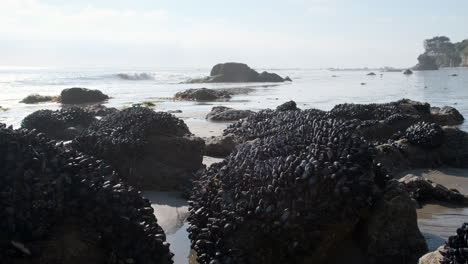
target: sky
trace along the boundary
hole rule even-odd
[[[407,67],[415,65],[418,54],[423,52],[423,40],[438,35],[445,35],[456,41],[468,38],[467,23],[468,1],[464,0],[384,0],[185,0],[0,0],[0,66],[59,67],[209,67],[217,63],[230,61],[243,62],[255,67],[288,68],[377,67],[386,66]]]

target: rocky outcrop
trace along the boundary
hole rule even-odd
[[[426,54],[421,54],[418,58],[418,64],[412,69],[417,71],[434,70],[438,70],[439,68],[439,67],[436,62],[435,58]]]
[[[107,107],[101,104],[94,104],[92,105],[87,105],[81,108],[85,111],[92,114],[92,115],[102,117],[115,113],[119,111],[117,108],[111,107]]]
[[[190,83],[220,83],[224,82],[228,83],[245,82],[277,82],[292,81],[288,76],[284,79],[278,75],[274,73],[263,72],[259,74],[258,72],[252,69],[248,65],[241,63],[235,63],[231,62],[229,63],[217,64],[211,69],[210,76],[203,78],[198,79],[194,79],[187,81]]]
[[[338,263],[346,261],[353,263],[414,263],[427,250],[425,242],[417,227],[415,210],[407,193],[398,183],[391,181],[383,170],[373,162],[373,147],[366,141],[355,134],[357,122],[331,118],[325,112],[316,110],[292,111],[281,111],[263,110],[227,130],[234,134],[246,132],[244,138],[257,138],[226,158],[223,162],[215,164],[199,174],[199,178],[195,183],[190,203],[189,232],[193,247],[198,253],[198,263]]]
[[[236,144],[233,137],[231,136],[221,136],[217,137],[212,137],[205,139],[205,155],[215,157],[226,157],[236,149]]]
[[[0,192],[1,198],[0,223],[0,258],[2,263],[103,263],[172,263],[172,257],[164,232],[158,224],[151,205],[147,199],[143,199],[138,191],[122,182],[106,163],[70,149],[63,148],[42,134],[29,130],[17,130],[7,129],[3,123],[0,127]]]
[[[461,194],[458,190],[454,189],[449,189],[439,184],[434,183],[431,181],[421,176],[408,175],[398,180],[403,183],[413,199],[419,202],[421,205],[432,202],[441,203],[448,203],[454,205],[468,205],[468,196]]]
[[[179,100],[198,101],[207,101],[226,100],[231,98],[231,94],[228,92],[221,89],[216,89],[200,88],[198,89],[189,89],[175,94],[175,99]]]
[[[54,96],[47,96],[36,94],[31,94],[24,98],[20,103],[31,104],[33,104],[45,102],[57,101],[58,99],[58,97]]]
[[[366,75],[368,76],[373,76],[377,75],[373,72],[371,72]]]
[[[210,120],[211,121],[237,121],[241,119],[243,119],[249,116],[255,112],[248,110],[241,110],[233,109],[228,107],[220,106],[215,106],[217,107],[213,107],[211,111],[207,114],[206,119]]]
[[[72,140],[93,122],[96,120],[92,114],[80,108],[73,107],[72,107],[54,111],[50,110],[39,110],[29,115],[23,119],[21,126],[23,128],[30,129],[34,129],[41,133],[43,133],[48,137],[55,140]]]
[[[445,106],[441,108],[437,107],[431,107],[430,111],[431,113],[431,121],[442,125],[452,126],[461,124],[464,120],[464,118],[457,109],[454,108],[449,106]]]
[[[442,127],[434,123],[418,122],[408,128],[402,136],[403,138],[407,139],[410,144],[417,145],[426,148],[431,149],[439,147],[444,143],[445,135],[444,131],[443,131]]]
[[[278,106],[277,106],[276,110],[279,111],[294,111],[299,110],[301,109],[297,108],[296,102],[291,100],[291,101],[286,102]]]
[[[94,103],[101,102],[106,100],[110,98],[109,97],[98,90],[90,90],[92,89],[73,87],[75,88],[70,88],[62,90],[61,94],[59,99],[61,103],[66,104],[73,104]]]
[[[468,223],[464,223],[461,227],[457,229],[457,234],[453,236],[449,237],[444,248],[441,252],[443,256],[443,261],[442,259],[441,264],[461,263],[464,264],[468,263]]]
[[[202,159],[204,151],[204,143],[202,139],[191,136],[189,129],[183,121],[168,113],[154,111],[144,107],[132,107],[107,116],[96,122],[74,140],[73,145],[78,149],[84,152],[100,158],[110,163],[127,183],[146,189],[173,190],[179,189],[190,181],[193,173],[202,167]]]
[[[409,70],[411,69],[407,69],[402,73],[405,75],[409,75],[413,74],[413,71]]]

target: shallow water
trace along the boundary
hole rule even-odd
[[[155,110],[183,110],[182,118],[199,126],[209,125],[205,118],[195,113],[207,113],[214,105],[224,105],[235,108],[257,110],[274,107],[288,100],[295,100],[301,108],[316,108],[327,110],[340,103],[378,103],[407,98],[428,102],[436,106],[452,105],[468,117],[468,68],[444,69],[437,71],[416,72],[412,75],[406,76],[398,72],[379,73],[375,76],[368,76],[362,71],[333,72],[326,70],[294,69],[266,69],[292,78],[294,82],[279,84],[247,84],[243,83],[229,84],[183,84],[179,83],[191,78],[204,76],[209,73],[209,69],[96,69],[72,69],[0,70],[0,106],[9,108],[9,111],[0,111],[0,121],[17,127],[26,115],[43,108],[57,109],[61,106],[55,102],[35,105],[27,105],[19,103],[25,96],[35,93],[46,95],[58,95],[62,89],[77,86],[101,90],[112,97],[105,105],[121,108],[143,101],[154,101],[156,105]],[[228,102],[201,103],[176,101],[168,99],[177,92],[190,88],[201,88],[199,87],[216,88],[253,87],[254,91],[248,94],[237,95]],[[117,75],[122,73],[136,78],[122,78]],[[462,128],[468,131],[468,124],[464,124]],[[458,77],[451,77],[455,72]]]

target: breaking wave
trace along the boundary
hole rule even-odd
[[[154,75],[150,73],[119,73],[115,75],[117,76],[117,77],[123,80],[154,80]]]

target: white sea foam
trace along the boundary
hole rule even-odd
[[[152,73],[148,73],[142,72],[144,73],[120,73],[116,74],[117,77],[124,80],[130,80],[134,81],[139,80],[154,80],[154,76],[155,77]]]

